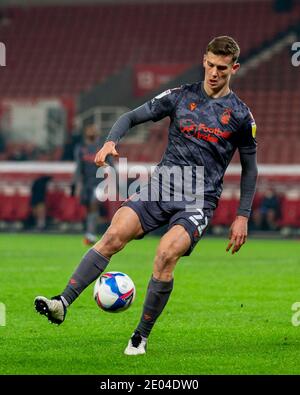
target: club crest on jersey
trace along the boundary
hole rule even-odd
[[[232,110],[228,108],[223,112],[223,113],[220,118],[221,123],[225,125],[228,125],[230,121],[231,115]]]
[[[197,104],[195,102],[191,102],[190,104],[189,102],[189,107],[190,111],[194,111],[197,107]]]

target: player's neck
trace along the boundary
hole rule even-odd
[[[212,98],[219,98],[228,95],[231,91],[229,87],[229,85],[224,85],[221,89],[216,91],[216,90],[211,89],[205,81],[204,82],[203,87],[207,95]]]

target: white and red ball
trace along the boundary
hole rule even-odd
[[[130,277],[126,274],[121,272],[106,272],[99,277],[95,283],[93,295],[95,300],[97,304],[102,310],[110,312],[119,312],[128,309],[133,302],[135,298],[136,293],[135,286],[133,282]]]

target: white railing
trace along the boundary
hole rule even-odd
[[[0,178],[1,174],[16,173],[34,173],[38,174],[43,173],[50,174],[72,174],[75,169],[75,162],[42,162],[26,161],[22,162],[4,161],[0,163]],[[267,175],[290,176],[300,176],[300,165],[287,165],[265,164],[258,165],[259,175]],[[241,166],[238,164],[233,164],[228,167],[226,174],[229,175],[239,175],[241,171]],[[155,163],[128,162],[128,167],[135,166],[143,166],[148,169],[155,165]],[[122,171],[122,167],[118,170]],[[115,165],[118,169],[118,164]]]
[[[119,106],[98,106],[89,109],[79,114],[75,118],[75,123],[78,128],[82,129],[85,123],[93,122],[97,126],[98,130],[105,135],[109,135],[108,134],[112,126],[119,117],[131,109],[125,107]],[[138,125],[134,128],[124,137],[122,141],[127,142],[144,142],[148,134],[148,130],[147,123]]]

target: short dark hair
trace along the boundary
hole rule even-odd
[[[231,55],[233,63],[237,61],[240,54],[240,50],[239,46],[235,40],[232,37],[228,36],[218,36],[220,37],[216,37],[211,41],[209,43],[206,50],[206,53],[211,52],[216,55],[228,56]]]

